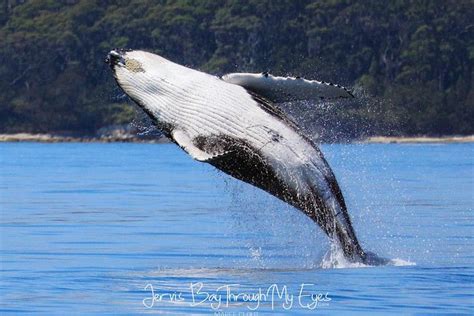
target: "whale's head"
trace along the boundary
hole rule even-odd
[[[110,67],[117,82],[124,92],[149,114],[157,114],[157,107],[159,103],[159,97],[171,89],[170,84],[173,80],[175,73],[173,70],[173,63],[158,55],[138,50],[128,50],[116,49],[109,52],[105,60]]]

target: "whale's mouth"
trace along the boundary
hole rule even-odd
[[[105,63],[107,63],[112,69],[117,65],[124,66],[125,64],[125,60],[124,56],[125,52],[124,50],[111,50],[105,59]]]

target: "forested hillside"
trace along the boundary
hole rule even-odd
[[[121,47],[153,51],[171,60],[217,74],[233,71],[270,72],[281,75],[297,75],[344,84],[377,101],[377,112],[355,108],[344,114],[370,121],[371,133],[392,133],[393,129],[383,129],[385,124],[396,126],[399,134],[474,134],[474,101],[473,78],[474,43],[474,5],[472,0],[366,1],[331,0],[323,1],[295,0],[182,0],[174,1],[116,0],[41,0],[19,1],[5,0],[0,15],[0,132],[40,132],[71,131],[90,133],[106,125],[130,121],[134,114],[132,107],[123,99],[104,61],[106,53],[112,48]],[[348,130],[355,135],[361,134]]]

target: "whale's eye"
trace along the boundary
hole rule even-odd
[[[125,65],[126,69],[132,72],[144,72],[146,71],[142,68],[142,64],[138,61],[134,59],[127,58],[125,61]]]

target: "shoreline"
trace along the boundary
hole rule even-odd
[[[52,143],[70,142],[93,143],[131,142],[136,143],[169,143],[170,141],[165,137],[152,138],[148,137],[137,137],[139,136],[129,134],[116,136],[66,136],[50,134],[15,133],[17,134],[0,134],[0,142],[29,142]],[[402,136],[398,137],[376,136],[369,137],[365,139],[352,141],[355,143],[362,143],[373,144],[377,143],[386,144],[426,143],[469,143],[474,142],[474,135],[470,135],[468,136],[444,136],[440,137],[418,136]]]
[[[361,141],[361,143],[374,143],[389,144],[420,143],[469,143],[474,142],[474,135],[470,135],[468,136],[443,136],[439,137],[419,136],[403,136],[397,137],[379,136],[375,136],[369,137]]]
[[[153,138],[147,137],[140,137],[128,134],[116,136],[105,135],[103,136],[68,136],[49,134],[15,133],[17,134],[0,134],[0,142],[28,142],[51,143],[79,142],[82,143],[112,143],[116,142],[129,143],[169,143],[169,140],[165,137],[157,137]]]

